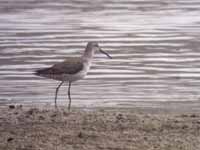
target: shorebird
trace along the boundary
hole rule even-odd
[[[63,83],[68,82],[68,100],[69,98],[68,110],[70,110],[71,104],[71,96],[70,91],[72,83],[73,82],[84,78],[89,70],[91,65],[94,54],[95,51],[99,51],[104,54],[109,58],[113,58],[111,56],[100,48],[97,42],[88,42],[88,43],[84,52],[82,56],[80,57],[67,57],[65,61],[55,64],[51,67],[42,69],[36,70],[35,75],[52,79],[56,80],[61,81],[57,87],[55,93],[55,108],[57,108],[57,97],[59,89],[63,84]]]

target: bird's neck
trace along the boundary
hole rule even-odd
[[[83,58],[88,60],[92,60],[92,59],[94,55],[94,51],[92,47],[88,46],[87,46],[85,51],[83,55]]]

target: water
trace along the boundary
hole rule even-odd
[[[112,60],[106,58],[104,55],[97,53],[91,70],[86,78],[73,84],[72,89],[72,95],[73,105],[84,106],[128,106],[134,102],[187,101],[199,101],[200,95],[200,51],[199,47],[200,35],[200,0],[168,0],[164,1],[158,0],[96,0],[92,1],[88,0],[59,0],[55,1],[51,0],[1,0],[0,5],[0,103],[4,104],[12,102],[35,103],[44,103],[53,102],[55,89],[59,82],[38,77],[33,75],[34,70],[41,68],[50,66],[55,63],[61,61],[68,56],[78,56],[82,54],[86,44],[89,41],[99,41],[102,48],[110,54],[113,58]],[[59,95],[59,104],[67,102],[67,86],[61,88]]]

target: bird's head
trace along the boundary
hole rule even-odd
[[[90,48],[95,51],[98,51],[104,54],[109,58],[112,59],[112,57],[106,52],[102,50],[99,46],[97,42],[88,42],[87,47],[88,48]]]

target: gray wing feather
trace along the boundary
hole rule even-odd
[[[53,75],[62,74],[73,74],[77,73],[81,70],[82,70],[84,66],[82,61],[79,59],[81,58],[77,59],[73,58],[75,59],[67,59],[66,61],[59,63],[56,64],[49,68],[38,70],[36,72],[37,75],[44,74],[55,74]]]

